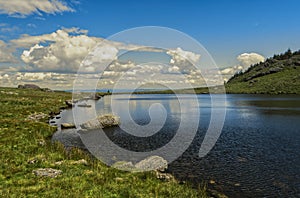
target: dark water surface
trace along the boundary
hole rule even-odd
[[[135,95],[127,102],[128,95],[115,95],[113,100],[116,112],[121,118],[121,124],[130,130],[130,119],[126,116],[124,107],[129,105],[130,114],[136,123],[146,126],[150,122],[149,107],[153,104],[162,104],[151,110],[151,115],[159,121],[166,119],[165,124],[158,132],[147,138],[133,136],[118,128],[111,128],[106,131],[107,136],[116,144],[124,148],[135,151],[150,151],[166,144],[173,138],[181,122],[192,122],[195,117],[196,110],[200,110],[200,119],[197,133],[193,141],[183,155],[169,165],[168,171],[174,174],[177,178],[191,182],[196,186],[204,182],[208,183],[209,187],[224,193],[230,197],[300,197],[300,96],[284,95],[279,96],[257,95],[236,95],[232,94],[227,96],[226,102],[218,104],[214,108],[226,108],[226,118],[221,135],[213,149],[203,158],[198,158],[198,153],[209,123],[211,114],[211,100],[210,95],[197,95],[199,105],[193,102],[191,95],[180,95],[185,104],[180,106],[175,95]],[[110,113],[111,96],[106,96],[97,102],[87,101],[96,106],[98,114]],[[82,115],[82,119],[86,120],[93,117],[92,108],[78,108],[76,115]],[[72,122],[72,110],[63,112],[61,122]],[[165,107],[166,118],[162,117],[163,111],[161,107]],[[189,120],[181,120],[182,115],[188,116]],[[175,147],[180,146],[181,142],[176,142]],[[187,127],[186,134],[190,133]]]

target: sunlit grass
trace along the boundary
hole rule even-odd
[[[1,151],[0,160],[0,197],[206,197],[206,191],[204,187],[200,187],[197,191],[186,184],[180,184],[176,182],[165,182],[158,180],[153,172],[141,173],[132,173],[120,171],[107,166],[78,149],[73,149],[67,152],[61,144],[51,144],[51,137],[57,128],[47,125],[48,117],[38,121],[32,121],[27,119],[29,115],[41,112],[48,114],[51,112],[58,112],[60,107],[65,106],[64,101],[71,98],[71,94],[62,92],[46,92],[31,90],[25,90],[9,88],[0,88],[0,147]],[[60,170],[64,172],[56,178],[42,177],[35,176],[32,171],[38,168],[52,168]],[[71,162],[85,158],[87,165],[81,164],[75,164]],[[64,163],[56,163],[62,161]]]

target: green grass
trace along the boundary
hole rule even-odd
[[[258,94],[300,94],[300,67],[286,67],[284,70],[277,73],[270,74],[263,76],[255,78],[250,82],[248,81],[243,81],[243,79],[251,75],[251,73],[239,76],[235,79],[227,84],[226,85],[226,93],[235,93]]]
[[[205,187],[194,189],[186,184],[180,184],[177,182],[166,182],[158,180],[155,176],[153,172],[141,173],[133,173],[120,171],[107,166],[78,149],[73,149],[67,152],[61,144],[51,144],[51,135],[56,131],[56,127],[52,127],[47,124],[48,117],[38,121],[30,121],[26,119],[30,114],[42,112],[48,114],[51,112],[58,112],[60,107],[64,106],[64,101],[71,98],[71,94],[62,92],[48,92],[29,90],[25,90],[10,88],[0,88],[0,148],[1,152],[0,159],[0,197],[110,197],[207,197]],[[56,178],[40,177],[35,176],[32,171],[38,168],[56,168],[64,172]],[[82,159],[87,160],[88,165],[77,164],[72,166],[72,161]],[[60,165],[55,164],[59,161],[65,161]],[[29,163],[29,161],[35,161],[35,163]]]

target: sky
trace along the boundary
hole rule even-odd
[[[285,51],[289,48],[294,51],[300,49],[300,0],[253,0],[249,1],[231,0],[212,0],[168,1],[156,0],[122,1],[70,0],[66,1],[60,0],[0,0],[0,86],[15,86],[21,83],[34,82],[43,86],[47,85],[55,89],[64,89],[71,86],[74,79],[74,73],[87,55],[102,40],[127,29],[144,26],[161,26],[178,30],[190,36],[202,44],[212,57],[221,71],[227,78],[238,70],[245,69],[251,64],[262,61],[266,58]],[[129,50],[130,46],[108,42],[100,50],[102,54],[110,53],[111,57],[102,61],[114,60],[118,64],[114,56],[121,50]],[[175,60],[171,52],[176,49],[171,49],[164,52],[170,55],[172,71],[186,64]],[[119,68],[134,68],[127,62],[115,67],[118,71],[113,72],[125,72]],[[189,76],[191,82],[197,80],[196,76]],[[190,75],[192,71],[183,70]],[[186,54],[177,49],[177,53]],[[102,53],[104,49],[106,53]]]

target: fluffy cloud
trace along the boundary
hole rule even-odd
[[[232,75],[233,75],[237,72],[241,71],[245,71],[247,69],[252,65],[261,62],[262,62],[266,59],[261,55],[256,53],[244,53],[237,56],[237,60],[239,63],[239,64],[232,67],[226,68],[221,71],[221,75],[222,73],[226,82]]]
[[[53,89],[61,89],[65,90],[68,89],[72,89],[73,85],[73,82],[76,77],[76,74],[65,74],[50,72],[19,72],[1,71],[0,74],[0,82],[1,86],[13,87],[17,87],[20,84],[33,83],[41,87],[47,87]]]
[[[30,71],[67,72],[77,72],[80,66],[80,72],[86,73],[101,72],[111,63],[115,61],[120,50],[135,50],[156,51],[158,50],[154,48],[141,46],[111,41],[100,38],[87,36],[87,31],[76,28],[64,28],[52,33],[35,36],[23,35],[20,38],[9,41],[14,48],[25,48],[21,56],[22,61],[27,64],[26,69]],[[126,66],[123,64],[116,65],[116,68]]]
[[[170,61],[171,64],[177,64],[182,65],[186,63],[187,62],[195,63],[199,61],[200,57],[200,55],[189,51],[185,51],[180,48],[178,48],[174,50],[168,50],[166,53],[172,57]]]
[[[0,14],[7,14],[11,16],[20,17],[24,17],[31,14],[36,13],[40,15],[42,15],[42,13],[46,13],[51,14],[59,13],[67,11],[75,11],[66,4],[61,1],[57,0],[0,0]]]
[[[83,77],[75,82],[86,88],[86,81],[92,84],[96,81],[103,87],[112,86],[121,79],[124,86],[137,84],[142,85],[146,83],[155,84],[155,83],[168,84],[172,84],[178,88],[184,88],[187,83],[197,87],[205,85],[205,81],[201,75],[201,71],[195,68],[192,64],[200,61],[200,54],[184,50],[180,48],[174,49],[163,50],[145,46],[116,42],[95,37],[91,37],[87,35],[87,31],[76,28],[63,28],[49,34],[45,34],[36,36],[24,35],[17,39],[10,41],[9,45],[16,49],[22,49],[20,57],[25,64],[19,71],[0,73],[3,86],[10,84],[14,86],[28,82],[33,82],[43,87],[47,87],[57,89],[67,89],[72,88],[72,84],[77,75]],[[150,63],[139,63],[140,60],[138,55],[141,50],[143,57],[149,51],[149,56],[153,56],[153,52],[160,53],[165,53],[163,63],[156,62]],[[118,55],[130,50],[134,51],[134,56],[129,56],[118,59]],[[76,73],[79,67],[81,69],[78,74]],[[103,71],[103,76],[99,79],[100,75]]]
[[[262,62],[266,59],[261,55],[256,53],[244,53],[240,55],[237,58],[237,59],[243,67],[245,69],[251,65],[261,62]]]
[[[77,29],[62,29],[55,32],[51,34],[47,34],[38,36],[29,36],[25,35],[19,39],[11,41],[11,42],[18,47],[26,47],[31,46],[28,50],[24,50],[20,58],[30,67],[27,68],[33,71],[45,71],[76,72],[79,66],[82,61],[87,55],[91,49],[95,47],[99,39],[93,37],[89,37]]]

